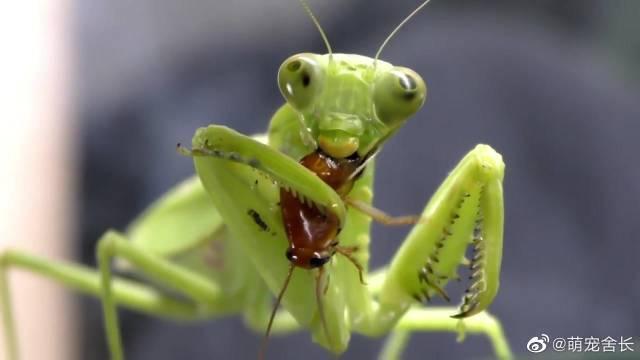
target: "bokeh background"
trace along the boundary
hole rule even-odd
[[[525,347],[529,338],[545,333],[552,337],[634,337],[636,354],[640,353],[640,271],[638,265],[640,222],[640,142],[640,2],[633,0],[540,0],[435,0],[399,32],[381,56],[389,62],[413,68],[423,76],[430,90],[425,108],[390,141],[379,157],[374,203],[392,214],[418,213],[435,189],[460,158],[477,143],[489,143],[502,154],[507,165],[505,181],[506,218],[501,290],[491,310],[501,319],[514,352],[529,359]],[[195,129],[210,123],[225,124],[247,134],[265,131],[269,118],[282,101],[275,82],[278,65],[291,54],[304,51],[325,52],[319,35],[296,0],[183,1],[151,0],[72,1],[68,7],[70,63],[70,133],[74,134],[71,183],[75,209],[69,215],[77,226],[73,247],[77,260],[92,266],[96,239],[108,228],[124,229],[129,221],[171,186],[193,173],[191,162],[175,153],[175,143],[189,141]],[[128,359],[255,359],[261,335],[246,330],[238,317],[185,326],[124,311],[122,319]],[[414,0],[310,1],[336,52],[373,55],[385,36],[419,3]],[[412,337],[405,359],[463,359],[491,357],[491,348],[485,338],[471,336],[460,346],[452,334],[417,334]],[[99,302],[79,297],[74,304],[80,359],[107,359]],[[307,332],[270,340],[269,359],[322,359],[331,357],[312,343]],[[374,267],[387,262],[408,230],[375,227],[372,247]],[[372,359],[378,353],[382,341],[355,336],[344,359]],[[40,325],[55,331],[55,324]]]

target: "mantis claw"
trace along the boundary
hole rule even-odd
[[[485,309],[490,305],[498,290],[501,259],[503,222],[502,181],[504,165],[499,154],[486,145],[479,145],[466,155],[441,186],[424,210],[421,216],[430,219],[427,223],[416,225],[398,252],[391,265],[388,277],[381,293],[384,301],[394,302],[411,301],[408,299],[429,300],[436,294],[448,301],[451,300],[443,288],[449,280],[460,280],[457,269],[460,265],[470,268],[471,274],[464,276],[469,278],[470,283],[459,309],[453,318],[465,318],[476,314]],[[404,293],[405,299],[397,295],[399,290]],[[465,254],[470,246],[472,251],[466,258]]]

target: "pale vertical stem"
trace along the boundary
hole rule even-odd
[[[72,165],[74,145],[70,114],[70,94],[68,33],[70,2],[66,0],[39,1],[26,0],[8,2],[0,13],[0,42],[3,48],[0,60],[0,142],[2,149],[0,160],[0,250],[9,246],[35,252],[53,258],[67,258],[70,252],[73,222],[72,194],[74,169]],[[65,290],[52,283],[22,273],[9,275],[7,286],[11,286],[20,351],[23,360],[36,359],[77,359],[73,317],[68,296]],[[0,334],[0,349],[5,349],[8,344],[3,344],[4,334]],[[5,359],[4,351],[0,351],[0,359]]]

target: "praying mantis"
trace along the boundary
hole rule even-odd
[[[327,37],[305,1],[300,2],[317,27],[327,47],[327,55],[304,53],[291,56],[279,67],[278,84],[286,102],[273,114],[267,135],[248,137],[224,126],[212,125],[196,130],[190,149],[179,145],[178,152],[193,159],[197,175],[178,184],[143,212],[124,233],[109,229],[100,239],[96,250],[98,270],[74,264],[55,262],[13,249],[0,254],[0,311],[9,359],[18,359],[7,272],[15,268],[43,276],[81,293],[98,297],[102,303],[106,336],[112,360],[123,360],[124,355],[116,306],[126,307],[151,315],[180,320],[202,320],[241,313],[251,330],[276,334],[307,328],[316,342],[337,355],[347,350],[351,332],[372,336],[390,335],[379,358],[400,359],[411,331],[440,331],[479,333],[487,335],[498,358],[507,359],[513,357],[499,321],[485,311],[498,292],[503,236],[503,209],[502,186],[504,167],[501,155],[487,145],[477,145],[455,166],[418,217],[391,217],[372,206],[375,157],[385,143],[424,104],[428,90],[422,78],[412,70],[379,60],[380,52],[398,29],[427,4],[426,0],[385,39],[374,58],[332,52]],[[312,233],[332,220],[328,245],[320,246],[302,263],[302,252],[294,253],[283,197],[286,192],[298,207],[312,209],[314,224],[302,230]],[[387,266],[369,273],[368,264],[371,220],[389,224],[413,224],[413,228]],[[448,281],[462,277],[457,273],[460,266],[468,267],[470,283],[459,308],[425,308],[420,304],[437,296],[450,300],[444,289]],[[303,161],[314,155],[314,167],[349,162],[354,167],[343,176],[344,184],[333,186]],[[149,284],[113,275],[112,264],[119,268],[137,272],[150,280]],[[295,262],[306,269],[293,272]]]

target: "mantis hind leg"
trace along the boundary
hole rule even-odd
[[[99,241],[97,249],[97,254],[100,277],[100,293],[103,306],[104,318],[108,344],[111,354],[112,360],[123,360],[123,352],[112,279],[111,260],[116,257],[121,257],[133,265],[141,272],[155,280],[160,282],[186,295],[200,305],[199,307],[204,313],[208,309],[214,309],[220,306],[215,302],[224,296],[222,291],[217,284],[205,277],[175,264],[164,258],[149,253],[143,249],[129,242],[121,234],[109,230]]]
[[[115,304],[151,315],[182,321],[192,321],[205,319],[220,315],[236,312],[237,302],[214,297],[215,284],[209,283],[202,285],[209,279],[203,279],[180,268],[179,272],[193,280],[172,287],[188,295],[197,293],[200,300],[188,301],[167,295],[166,292],[147,284],[143,284],[136,281],[114,277],[110,281],[111,305]],[[94,269],[83,265],[53,261],[16,250],[8,250],[0,254],[0,314],[6,347],[4,351],[8,360],[19,360],[18,340],[13,316],[8,275],[11,270],[22,270],[53,280],[74,291],[99,298],[103,297],[103,287],[101,274]],[[287,311],[280,311],[274,319],[273,334],[289,333],[300,329],[300,325]],[[247,324],[258,332],[264,331],[265,318],[269,315],[270,306],[257,307],[253,310],[244,312]],[[163,259],[157,259],[140,261],[136,264],[146,263],[146,275],[165,283],[163,275],[176,269],[174,264],[166,264],[159,267],[162,271],[147,270],[155,262],[164,263]],[[109,232],[103,236],[101,242],[105,242],[107,247],[121,247],[126,240],[119,233]],[[122,256],[130,260],[136,256]],[[174,280],[181,276],[169,276]],[[185,292],[184,287],[193,289]],[[114,352],[122,352],[117,347]],[[172,281],[169,286],[177,285]],[[208,300],[204,304],[201,300]],[[127,241],[124,246],[130,245]]]
[[[19,358],[19,354],[12,310],[8,279],[9,271],[16,269],[30,272],[58,282],[66,287],[83,294],[100,297],[102,293],[100,274],[93,269],[86,266],[47,260],[24,252],[13,250],[9,250],[0,254],[0,314],[2,318],[2,326],[6,341],[8,359],[15,360]],[[111,283],[114,302],[125,307],[153,315],[179,320],[195,320],[212,316],[225,310],[221,308],[208,308],[204,310],[195,303],[178,300],[151,286],[119,278],[114,278]]]
[[[451,318],[449,314],[456,309],[443,307],[435,309],[424,309],[414,308],[409,311],[397,325],[387,339],[378,360],[397,360],[402,358],[402,354],[408,342],[411,332],[416,331],[437,331],[458,333],[460,342],[463,339],[466,333],[479,334],[485,335],[490,341],[497,358],[506,360],[514,358],[504,334],[500,322],[494,317],[486,312],[484,312],[463,321]]]

